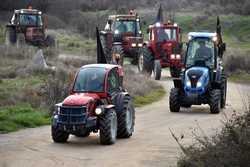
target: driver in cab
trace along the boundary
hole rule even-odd
[[[195,56],[196,59],[203,59],[207,61],[208,60],[212,58],[212,51],[210,47],[209,49],[206,45],[205,41],[199,41],[199,47],[196,51]]]

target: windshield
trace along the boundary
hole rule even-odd
[[[172,41],[174,40],[175,42],[176,38],[176,29],[172,29],[166,28],[167,29],[162,28],[158,28],[156,31],[158,39],[157,40],[158,42],[169,41],[171,40]]]
[[[136,25],[137,27],[137,22],[132,20],[131,21],[123,20],[119,20],[121,21],[116,21],[114,25],[114,29],[113,27],[114,30],[118,30],[119,33],[124,33],[128,32],[137,33],[138,29],[137,31]]]
[[[213,68],[214,64],[214,43],[210,40],[212,39],[204,38],[195,38],[195,39],[189,42],[187,55],[186,60],[186,66],[188,67],[196,65],[200,65],[205,66],[212,68]]]
[[[85,68],[87,69],[82,69],[78,74],[75,82],[74,89],[72,89],[76,92],[103,92],[104,88],[105,70],[104,68]]]
[[[42,19],[41,15],[27,14],[20,14],[20,25],[31,26],[42,26]]]

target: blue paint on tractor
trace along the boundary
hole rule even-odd
[[[186,95],[188,96],[192,96],[196,95],[198,96],[203,95],[206,91],[208,86],[209,80],[209,69],[206,67],[191,67],[185,72],[185,76],[184,89]]]

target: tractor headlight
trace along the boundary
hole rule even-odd
[[[142,47],[143,45],[144,44],[140,43],[139,42],[138,47]]]
[[[162,24],[158,22],[154,25],[156,25],[156,27],[160,27],[161,25]]]
[[[189,79],[186,83],[187,86],[190,87],[191,87],[191,81]]]
[[[132,47],[136,47],[136,43],[132,43],[131,45]]]
[[[170,57],[170,59],[175,59],[175,55],[173,54],[171,54]]]
[[[197,88],[202,87],[202,83],[203,82],[199,81],[197,83]]]
[[[114,32],[115,34],[119,34],[119,30],[115,30]]]
[[[177,54],[176,57],[176,59],[181,59],[181,55],[179,54]]]
[[[102,114],[103,111],[102,108],[96,108],[95,110],[95,114],[98,115]]]

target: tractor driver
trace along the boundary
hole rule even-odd
[[[157,30],[158,38],[158,42],[168,41],[169,40],[169,36],[168,35],[165,31],[164,29],[160,28]]]
[[[201,59],[207,61],[211,59],[213,55],[212,52],[211,48],[210,48],[206,46],[206,42],[204,40],[200,40],[202,41],[199,41],[199,47],[196,51],[195,55],[195,59]]]
[[[92,73],[94,74],[90,74],[86,87],[86,90],[90,91],[99,92],[103,91],[103,77],[98,75],[98,73],[96,72]]]
[[[122,21],[120,22],[118,23],[121,23],[117,26],[117,30],[121,33],[127,32],[127,28],[126,24]]]

